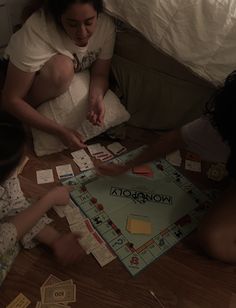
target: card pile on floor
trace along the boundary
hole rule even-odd
[[[113,142],[112,144],[107,145],[107,147],[103,146],[99,143],[88,145],[87,149],[91,155],[93,157],[104,162],[114,158],[114,155],[119,155],[127,151],[126,147],[117,142]],[[83,149],[79,150],[71,153],[74,161],[79,168],[81,172],[89,170],[94,168],[94,164],[87,152]],[[52,169],[46,169],[44,170],[37,170],[36,172],[37,184],[45,184],[54,182],[54,177]],[[70,164],[56,166],[57,175],[59,180],[63,180],[70,177],[74,176],[73,170]],[[27,163],[27,159],[25,163]]]
[[[60,279],[53,275],[50,275],[43,284],[40,289],[41,297],[41,301],[36,303],[36,308],[52,308],[67,307],[69,308],[68,304],[76,302],[76,285],[74,284],[72,279],[64,281],[60,280]]]
[[[65,212],[66,218],[70,227],[71,231],[77,233],[81,234],[81,238],[79,240],[80,245],[81,245],[87,254],[91,253],[102,267],[113,261],[116,257],[107,246],[106,244],[97,232],[93,227],[89,219],[85,218],[82,214],[80,210],[74,204],[74,207],[69,207]]]
[[[113,142],[113,143],[106,146],[106,147],[101,145],[100,143],[92,144],[93,145],[88,145],[88,150],[92,156],[104,162],[109,160],[113,158],[115,154],[116,155],[119,155],[123,153],[128,150],[124,147],[124,146],[117,142]]]
[[[127,231],[133,234],[137,234],[150,235],[152,232],[152,225],[150,221],[147,217],[135,215],[130,215],[127,219],[127,223],[126,227]]]
[[[94,165],[90,157],[86,152],[84,149],[83,149],[76,151],[71,153],[71,154],[73,157],[74,162],[77,164],[80,169],[80,171],[85,171],[94,168]]]

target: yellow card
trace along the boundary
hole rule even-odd
[[[25,297],[21,292],[6,308],[24,308],[28,307],[31,303],[29,299]]]
[[[150,221],[146,220],[132,218],[128,218],[127,225],[126,227],[129,232],[135,234],[143,234],[148,235],[152,233],[152,226]]]

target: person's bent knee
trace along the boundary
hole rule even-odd
[[[228,246],[230,245],[229,238],[226,241],[227,236],[224,229],[222,228],[215,228],[212,226],[203,226],[199,228],[197,236],[199,241],[199,243],[203,250],[211,257],[225,262],[231,261],[227,259],[227,252],[229,247]],[[233,240],[231,244],[233,245]]]
[[[59,92],[62,92],[67,90],[73,78],[74,74],[74,68],[72,60],[68,57],[63,55],[57,55],[53,57],[52,57],[42,70],[41,73],[43,75],[49,80],[50,84],[51,87],[55,87]]]

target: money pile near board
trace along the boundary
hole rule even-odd
[[[67,304],[76,302],[76,285],[74,284],[72,279],[71,279],[64,281],[60,280],[60,279],[53,275],[50,275],[43,284],[40,289],[41,299],[41,301],[37,302],[36,307],[37,308],[58,308],[62,307],[67,308],[71,307]]]

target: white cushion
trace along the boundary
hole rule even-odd
[[[90,76],[88,71],[85,71],[78,74],[76,74],[67,92],[58,97],[48,101],[39,106],[37,110],[43,115],[69,128],[77,130],[83,137],[85,142],[86,141],[102,133],[111,127],[116,126],[128,120],[130,116],[115,94],[109,89],[104,98],[105,108],[104,126],[100,127],[92,125],[86,118],[88,105],[88,95]],[[59,152],[66,149],[65,145],[55,136],[36,129],[32,129],[34,148],[36,155],[41,156]]]

